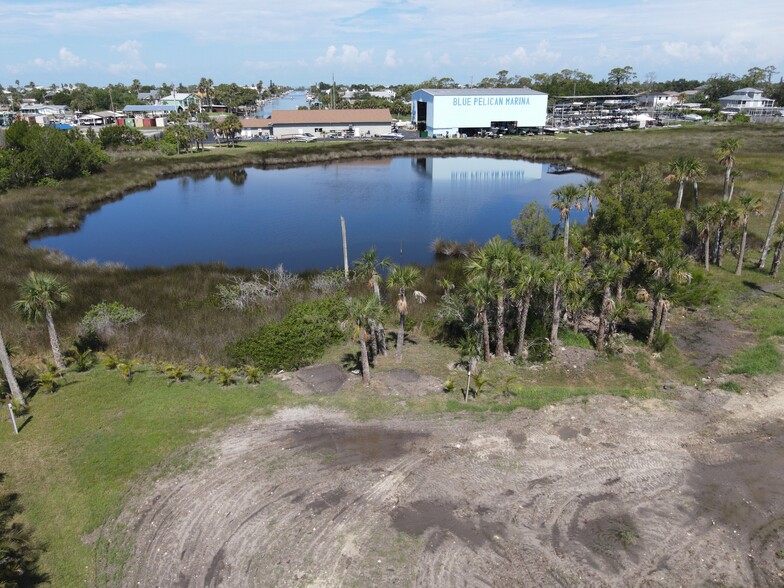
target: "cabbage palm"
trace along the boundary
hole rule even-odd
[[[610,314],[615,306],[612,294],[612,289],[619,280],[622,280],[626,272],[622,266],[612,261],[606,260],[600,260],[594,267],[592,273],[593,280],[602,290],[602,299],[596,341],[596,348],[599,352],[604,349],[608,320]]]
[[[723,200],[715,204],[717,220],[716,229],[716,238],[714,244],[713,259],[713,263],[720,267],[723,250],[723,240],[725,232],[725,228],[734,227],[740,220],[740,215],[737,209],[728,201]]]
[[[371,326],[383,316],[384,310],[379,301],[373,294],[357,298],[348,298],[345,302],[342,311],[343,317],[353,325],[353,337],[359,340],[363,383],[368,386],[370,382],[370,369],[367,345]]]
[[[702,242],[703,246],[704,268],[706,272],[709,271],[710,256],[710,238],[714,228],[717,224],[718,218],[716,207],[714,204],[704,206],[698,209],[694,213],[694,220],[698,235]]]
[[[568,184],[555,189],[551,193],[552,200],[551,207],[560,212],[560,219],[564,224],[564,257],[568,257],[569,234],[570,228],[570,214],[572,209],[582,210],[582,204],[583,192],[576,184]]]
[[[739,138],[733,137],[727,137],[721,141],[717,153],[717,158],[719,163],[725,168],[725,172],[723,192],[723,201],[729,201],[730,197],[730,190],[732,173],[735,160],[735,154],[741,146],[742,142]]]
[[[490,361],[490,345],[489,322],[487,311],[490,304],[497,294],[497,284],[486,275],[481,273],[476,275],[467,281],[464,287],[464,291],[469,304],[475,309],[475,321],[479,321],[481,325],[481,341],[482,357],[484,361]]]
[[[14,309],[21,314],[24,319],[31,322],[36,322],[42,318],[46,321],[55,364],[58,369],[65,369],[61,351],[52,315],[62,305],[70,301],[70,294],[67,287],[50,274],[30,272],[27,278],[21,282],[19,289],[21,298],[13,304]]]
[[[607,237],[602,245],[602,250],[605,256],[611,261],[620,266],[622,273],[618,275],[615,287],[616,291],[616,300],[621,301],[623,294],[623,281],[625,277],[637,263],[643,260],[644,256],[643,243],[639,236],[633,233],[628,232],[617,235],[611,235]]]
[[[547,267],[539,257],[523,257],[519,263],[514,276],[510,293],[517,307],[517,324],[518,334],[515,355],[522,356],[525,351],[525,333],[527,325],[527,319],[533,294],[545,286],[547,279]]]
[[[379,259],[375,247],[363,252],[359,259],[353,262],[355,274],[362,279],[368,280],[368,285],[373,288],[374,293],[377,299],[381,300],[380,287],[381,276],[378,269],[390,267],[390,262],[389,258]]]
[[[740,208],[742,234],[740,248],[735,273],[735,275],[740,276],[742,272],[743,263],[745,254],[747,239],[749,219],[751,215],[761,215],[763,211],[762,201],[759,197],[747,194],[744,194],[739,197],[738,201]]]
[[[3,371],[12,396],[19,404],[23,406],[25,405],[25,401],[18,383],[14,374],[8,351],[1,331],[0,332],[0,364],[2,364]]]
[[[497,236],[492,239],[478,252],[469,259],[467,269],[469,276],[475,276],[481,274],[486,275],[496,286],[496,341],[495,356],[501,358],[505,353],[504,345],[505,331],[505,301],[507,294],[507,284],[512,280],[521,256],[517,247],[509,241],[503,240]]]
[[[412,266],[394,266],[393,265],[386,282],[393,287],[398,288],[398,300],[396,306],[399,316],[399,325],[397,337],[396,356],[397,360],[402,360],[404,339],[405,319],[408,312],[407,291],[412,288],[421,279],[421,272],[416,268]]]
[[[591,179],[586,179],[580,186],[580,188],[586,201],[588,212],[588,216],[591,220],[595,217],[594,200],[597,196],[598,181]]]
[[[675,208],[680,209],[681,207],[685,184],[689,178],[691,163],[688,157],[680,156],[668,163],[668,169],[669,173],[665,178],[665,182],[670,183],[674,181],[678,181],[678,190]]]
[[[554,350],[558,340],[558,333],[560,325],[561,311],[566,293],[572,290],[575,290],[581,286],[583,281],[582,270],[581,266],[576,262],[555,255],[550,258],[548,266],[548,271],[549,281],[552,286],[552,320],[550,336],[550,342]]]
[[[652,319],[647,341],[650,346],[652,342],[656,331],[665,332],[668,312],[670,304],[668,298],[675,284],[689,281],[693,278],[687,270],[687,260],[677,248],[661,250],[649,261],[653,268],[652,279],[648,289],[651,293],[653,300]]]

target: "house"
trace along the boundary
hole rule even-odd
[[[199,98],[196,94],[186,93],[173,93],[169,95],[161,97],[158,103],[165,106],[175,106],[179,112],[186,110],[188,110],[191,105],[195,105],[198,110],[201,110],[201,102]]]
[[[655,108],[665,108],[674,106],[681,101],[681,94],[674,91],[665,91],[661,92],[652,92],[641,94],[636,97],[637,101],[642,105]]]
[[[270,137],[270,127],[271,119],[253,118],[248,119],[241,119],[240,121],[242,128],[240,135],[241,138],[247,140],[255,138]]]
[[[769,108],[774,107],[774,100],[763,97],[761,90],[747,87],[736,90],[730,95],[718,99],[722,109],[734,108],[739,111]]]

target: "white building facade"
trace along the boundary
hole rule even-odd
[[[524,88],[476,88],[472,89],[419,89],[412,94],[412,122],[422,134],[432,137],[448,136],[475,135],[485,132],[518,132],[522,130],[538,130],[545,126],[547,113],[547,94]]]
[[[730,96],[723,97],[718,100],[722,108],[726,108],[735,107],[741,110],[748,110],[773,107],[775,102],[771,99],[765,98],[762,91],[754,88],[742,88],[734,91]]]

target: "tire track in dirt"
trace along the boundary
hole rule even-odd
[[[270,419],[236,427],[203,446],[213,449],[214,459],[198,469],[158,481],[135,495],[108,533],[132,552],[114,585],[202,587],[221,586],[662,586],[712,583],[781,586],[784,512],[784,449],[784,395],[778,382],[768,397],[685,392],[682,400],[633,402],[607,397],[477,421],[469,417],[395,418],[380,422],[356,423],[344,415],[312,408],[287,410]]]

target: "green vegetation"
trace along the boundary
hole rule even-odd
[[[774,343],[770,341],[765,341],[739,353],[733,357],[731,364],[730,373],[735,374],[745,374],[753,376],[762,374],[775,373],[780,371],[782,366],[782,354]]]
[[[340,340],[343,336],[338,325],[342,313],[341,300],[336,298],[328,298],[309,302],[301,303],[293,307],[282,321],[265,325],[254,335],[241,339],[227,347],[227,355],[236,366],[251,364],[266,372],[295,369],[307,365],[320,357],[328,346]]]
[[[41,558],[41,569],[49,572],[53,586],[83,585],[94,577],[94,551],[101,536],[93,534],[110,516],[116,514],[123,498],[134,483],[151,471],[164,475],[171,473],[171,468],[188,468],[191,464],[170,457],[205,435],[252,415],[268,414],[287,397],[275,383],[267,382],[252,387],[240,384],[225,390],[215,383],[188,381],[167,388],[165,379],[139,366],[130,386],[115,371],[93,370],[84,374],[68,373],[64,386],[55,394],[36,396],[31,418],[18,436],[8,433],[6,425],[0,439],[0,450],[9,488],[20,493],[26,508],[25,517],[47,548]]]

